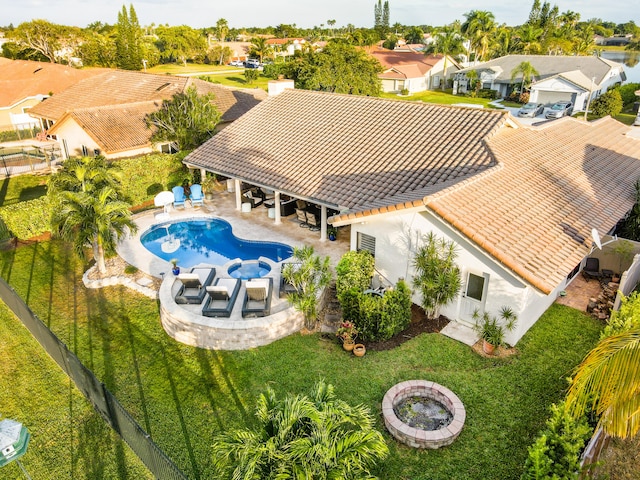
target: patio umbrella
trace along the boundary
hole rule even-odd
[[[174,202],[174,194],[170,191],[162,191],[154,197],[154,205],[158,207],[165,207],[170,204]]]
[[[17,461],[20,457],[26,453],[30,435],[26,428],[20,423],[14,420],[7,419],[0,421],[0,468],[11,462],[16,460],[18,464],[27,477],[30,478],[26,471],[19,461]]]

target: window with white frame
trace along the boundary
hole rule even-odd
[[[475,300],[481,302],[483,299],[487,277],[482,275],[479,275],[469,272],[467,278],[465,296]]]

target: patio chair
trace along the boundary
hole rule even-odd
[[[317,213],[313,212],[314,211],[307,210],[306,213],[307,223],[311,231],[317,231],[321,229],[320,222],[321,222],[320,217]]]
[[[248,279],[245,285],[245,295],[242,310],[242,317],[254,316],[257,317],[269,316],[270,310],[273,286],[273,279],[269,276],[268,278]]]
[[[198,205],[203,206],[204,200],[204,194],[203,196],[201,185],[197,184],[193,184],[190,188],[191,190],[190,201],[191,199],[192,206],[194,206]]]
[[[307,213],[304,209],[296,208],[295,210],[297,217],[299,221],[299,226],[305,228],[309,228],[309,224],[307,221]]]
[[[202,311],[202,315],[208,317],[230,317],[237,297],[239,292],[241,283],[240,279],[232,278],[218,278],[213,286],[207,287],[208,297]]]
[[[599,267],[599,259],[597,258],[590,257],[586,259],[585,265],[582,271],[584,277],[588,280],[592,278],[600,279],[602,278],[602,274]]]
[[[282,298],[288,295],[288,294],[296,292],[298,290],[294,286],[287,282],[282,274],[287,265],[293,265],[293,268],[299,267],[302,264],[295,262],[286,262],[281,264],[280,274],[279,297]]]
[[[186,198],[185,197],[184,188],[181,186],[177,186],[173,187],[172,191],[174,195],[174,199],[173,203],[174,209],[181,205],[184,209],[185,207],[185,202]]]
[[[189,273],[178,274],[177,278],[182,284],[175,298],[176,304],[201,304],[206,294],[206,288],[213,282],[216,272],[216,268],[202,268],[192,268]]]
[[[247,191],[242,194],[243,202],[251,203],[252,208],[254,208],[260,205],[264,202],[264,196],[262,196],[258,193],[254,193],[251,189]]]

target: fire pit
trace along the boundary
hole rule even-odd
[[[382,404],[382,409],[385,425],[391,435],[399,441],[411,447],[435,449],[451,444],[459,435],[464,425],[466,414],[464,406],[460,400],[452,391],[436,383],[423,380],[410,380],[395,385],[386,392]]]

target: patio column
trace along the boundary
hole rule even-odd
[[[234,179],[235,192],[236,204],[236,210],[241,211],[242,207],[242,200],[241,183],[239,179]]]
[[[202,168],[200,170],[201,183],[203,182],[206,177],[206,173],[207,173],[206,169]]]
[[[274,197],[275,219],[274,224],[279,226],[282,222],[281,223],[280,196],[280,192],[276,190],[277,191],[274,191],[275,195]]]
[[[321,233],[320,240],[321,242],[326,241],[327,237],[327,207],[323,205],[321,205]]]

